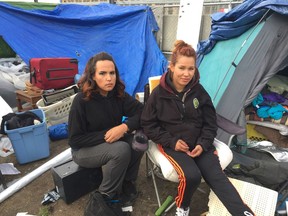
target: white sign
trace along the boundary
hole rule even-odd
[[[183,40],[187,43],[193,46],[194,49],[197,50],[197,46],[199,39],[201,24],[202,13],[204,0],[199,0],[195,1],[191,0],[180,0],[179,14],[178,19],[177,36],[176,36],[178,40]]]

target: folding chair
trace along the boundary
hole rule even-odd
[[[149,147],[146,153],[146,166],[147,176],[152,176],[153,183],[154,187],[159,208],[164,204],[161,202],[156,181],[155,175],[159,177],[169,181],[179,183],[178,176],[176,171],[172,165],[168,160],[160,151],[155,143],[150,140],[149,143]],[[233,154],[230,148],[231,143],[234,136],[242,134],[245,132],[245,129],[237,125],[231,121],[217,114],[217,125],[231,135],[230,139],[228,144],[226,144],[216,139],[215,139],[213,144],[216,148],[222,169],[225,169],[233,159]],[[144,91],[144,104],[145,104],[150,94],[149,84],[146,84]],[[175,204],[175,200],[171,205],[166,208],[165,213],[169,211]]]
[[[155,191],[158,204],[159,208],[163,204],[160,199],[160,197],[155,177],[155,175],[166,180],[177,183],[179,182],[178,175],[176,171],[172,165],[168,160],[160,151],[155,143],[150,140],[149,143],[149,147],[147,151],[146,163],[147,171],[147,176],[152,176],[153,183]],[[226,144],[216,139],[215,139],[213,144],[216,148],[222,169],[225,169],[229,164],[232,161],[233,157],[232,151],[230,149]],[[174,201],[165,211],[166,212],[167,212],[172,208],[175,203]]]

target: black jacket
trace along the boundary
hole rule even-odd
[[[199,83],[199,74],[197,70],[193,79],[186,87],[182,93],[178,94],[176,90],[173,90],[172,82],[169,77],[169,72],[165,73],[161,78],[160,83],[153,91],[149,97],[143,111],[141,118],[141,125],[143,128],[146,135],[153,141],[160,144],[165,147],[169,147],[174,149],[178,139],[183,139],[189,146],[191,151],[198,143],[202,146],[205,152],[212,145],[217,133],[216,116],[215,110],[210,97],[203,87]]]
[[[76,95],[74,99],[70,110],[68,123],[69,133],[69,144],[72,149],[78,149],[84,147],[93,146],[105,142],[104,137],[105,133],[110,129],[121,124],[123,116],[128,117],[125,123],[126,123],[128,127],[131,132],[136,129],[140,128],[140,118],[143,107],[142,104],[127,93],[126,93],[123,99],[116,97],[116,96],[114,91],[110,91],[107,97],[104,97],[99,94],[93,94],[91,100],[87,101],[83,99],[84,95],[81,91]]]

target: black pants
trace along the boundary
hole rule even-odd
[[[201,182],[202,176],[206,182],[214,192],[224,205],[230,213],[234,216],[253,216],[254,214],[250,209],[242,200],[239,194],[235,188],[222,170],[218,157],[215,153],[215,149],[213,145],[208,151],[204,151],[199,157],[193,158],[189,156],[183,152],[178,152],[173,150],[169,148],[164,148],[164,154],[169,160],[172,164],[176,170],[179,176],[178,194],[176,198],[176,205],[179,207],[186,207],[190,206],[191,200],[194,193]]]

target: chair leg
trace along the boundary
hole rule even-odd
[[[176,201],[175,201],[167,207],[164,212],[167,213],[169,210],[170,212],[170,209],[174,207],[176,205]]]
[[[202,189],[198,187],[197,190],[202,193],[205,194],[207,193]]]
[[[161,205],[161,203],[159,194],[157,185],[155,176],[154,171],[153,163],[150,161],[151,171],[152,179],[154,187],[157,200],[159,208]]]
[[[154,171],[154,165],[152,161],[151,162],[146,152],[146,177],[150,177],[151,174],[152,178],[152,179],[155,192],[157,200],[158,205],[160,208],[161,204],[160,198],[157,185],[155,176]]]
[[[145,162],[146,166],[146,177],[150,177],[150,172],[151,170],[149,168],[149,159],[147,153],[145,154],[146,160]]]

